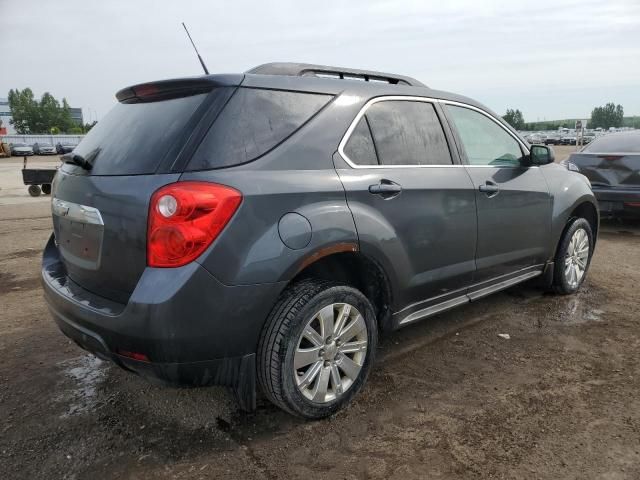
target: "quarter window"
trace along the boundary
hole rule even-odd
[[[366,117],[364,115],[359,121],[348,140],[344,150],[348,158],[359,165],[378,165],[378,158]]]
[[[520,166],[523,154],[518,142],[500,126],[486,116],[469,108],[447,105],[447,111],[452,119],[464,148],[469,164],[474,165],[513,166]]]
[[[220,168],[242,164],[254,160],[275,148],[292,135],[331,100],[331,96],[327,95],[288,91],[246,88],[240,87],[219,115],[196,151],[188,166],[186,171]]]
[[[398,101],[381,101],[373,104],[359,121],[345,147],[345,153],[353,163],[363,165],[379,164],[384,165],[451,165],[452,161],[445,135],[434,107],[432,103],[400,100]]]

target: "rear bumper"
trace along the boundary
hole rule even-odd
[[[139,375],[152,383],[176,386],[203,386],[218,385],[230,387],[234,391],[239,407],[248,411],[254,410],[256,401],[256,374],[255,353],[245,355],[198,362],[171,363],[149,362],[137,360],[112,352],[102,337],[96,333],[76,323],[51,309],[55,321],[62,332],[80,347],[104,360],[111,361],[126,370]]]
[[[84,349],[153,381],[167,384],[190,386],[222,385],[231,387],[237,392],[241,406],[249,409],[255,400],[255,352],[264,321],[284,285],[280,283],[242,286],[227,286],[220,283],[200,265],[195,262],[176,269],[146,269],[139,281],[127,304],[120,304],[87,291],[68,278],[52,238],[45,249],[42,270],[42,281],[45,298],[54,319],[62,332]],[[149,361],[133,360],[127,352],[145,355]]]
[[[631,215],[636,216],[640,215],[640,189],[623,189],[619,188],[613,189],[606,189],[592,188],[598,202],[600,211],[602,216]]]

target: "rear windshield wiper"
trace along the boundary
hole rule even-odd
[[[79,166],[84,169],[88,171],[92,169],[93,165],[83,157],[78,154],[70,153],[62,156],[61,158],[65,163],[69,164],[73,164]]]

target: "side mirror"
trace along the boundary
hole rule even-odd
[[[555,161],[555,155],[553,150],[551,147],[543,145],[532,145],[530,151],[530,165],[544,165],[552,163]]]

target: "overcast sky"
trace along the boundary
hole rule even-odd
[[[549,0],[529,1],[511,0],[365,1],[254,1],[34,0],[0,0],[0,96],[6,96],[9,89],[31,87],[38,97],[47,90],[57,97],[66,97],[72,106],[83,106],[86,120],[101,118],[115,102],[114,93],[122,87],[144,81],[199,74],[201,69],[179,22],[186,22],[211,73],[241,72],[259,64],[274,61],[297,61],[394,72],[417,77],[429,86],[472,96],[502,114],[509,107],[521,109],[527,121],[576,117],[588,118],[592,107],[611,101],[623,104],[626,115],[640,115],[640,0]]]

